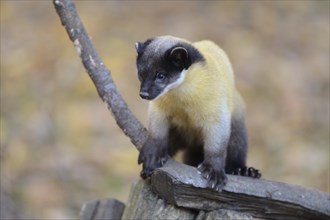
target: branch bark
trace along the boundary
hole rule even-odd
[[[140,150],[147,136],[147,132],[143,125],[139,121],[131,112],[126,103],[118,92],[116,87],[112,79],[110,70],[106,68],[106,67],[96,51],[83,25],[72,1],[68,0],[53,0],[53,3],[62,23],[66,30],[78,53],[86,70],[93,82],[101,99],[107,104],[109,110],[111,110],[118,125],[122,130],[126,136],[128,136],[137,149]]]

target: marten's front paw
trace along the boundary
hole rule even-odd
[[[205,161],[204,162],[200,164],[197,168],[201,173],[204,178],[207,179],[208,183],[208,187],[214,189],[220,192],[227,182],[227,178],[224,169],[219,168],[215,168],[212,164]]]
[[[145,178],[150,177],[154,169],[161,167],[168,159],[168,155],[164,152],[157,150],[154,149],[157,147],[148,147],[144,146],[141,150],[138,159],[138,164],[143,164],[141,174],[140,172],[140,176],[144,179],[147,179]]]

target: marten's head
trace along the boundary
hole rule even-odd
[[[165,94],[170,90],[180,85],[184,81],[188,68],[194,63],[203,60],[203,57],[193,45],[187,41],[177,38],[169,36],[158,37],[149,39],[143,43],[137,42],[135,45],[138,56],[137,57],[137,71],[138,77],[141,83],[140,90],[140,96],[144,99],[153,100]]]

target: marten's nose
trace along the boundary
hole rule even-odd
[[[147,92],[142,91],[139,93],[141,98],[146,99],[150,98],[149,97],[149,93]]]

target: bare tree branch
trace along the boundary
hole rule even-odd
[[[107,105],[113,114],[118,125],[131,140],[131,141],[139,151],[146,138],[147,133],[145,128],[131,112],[126,103],[118,92],[116,87],[112,79],[110,70],[106,68],[106,67],[96,51],[76,11],[75,6],[71,0],[53,0],[55,8],[61,20],[62,24],[65,28],[79,55],[83,64],[94,84],[100,97]]]

